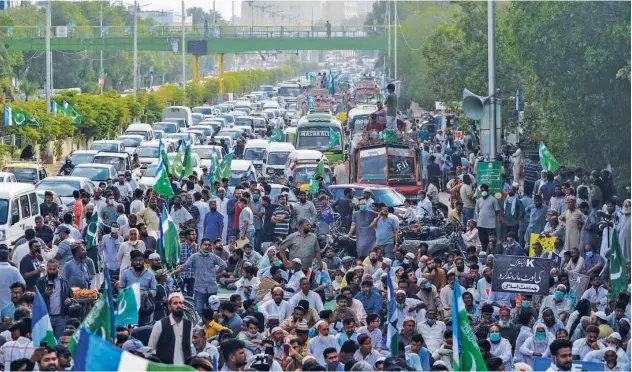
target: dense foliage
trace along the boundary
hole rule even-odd
[[[102,95],[80,94],[70,90],[62,91],[61,95],[52,97],[58,104],[64,100],[71,104],[83,117],[81,124],[75,126],[70,119],[60,114],[52,115],[46,113],[45,101],[41,99],[33,99],[27,102],[13,102],[10,106],[20,108],[34,115],[40,123],[40,127],[3,127],[2,135],[16,134],[23,136],[24,143],[44,144],[53,140],[73,137],[77,141],[84,138],[103,139],[112,139],[121,133],[131,121],[150,123],[161,120],[162,109],[168,104],[192,106],[215,102],[218,97],[218,79],[212,79],[196,86],[189,82],[185,91],[176,85],[164,85],[154,92],[139,92],[134,100],[133,95],[120,95],[114,90],[106,91]],[[273,84],[305,72],[310,67],[296,64],[294,69],[288,66],[271,69],[234,72],[225,73],[225,91],[234,93],[237,97],[250,92],[264,84]]]
[[[588,168],[603,168],[610,162],[617,176],[627,177],[630,173],[630,2],[496,2],[496,84],[503,102],[502,122],[507,129],[518,125],[515,104],[511,99],[518,88],[523,88],[526,105],[524,121],[519,125],[523,130],[522,141],[532,141],[541,135],[558,160],[567,165]],[[433,109],[435,100],[445,102],[450,106],[460,102],[465,87],[478,94],[487,95],[487,2],[411,2],[399,1],[400,30],[398,44],[398,78],[403,81],[408,98],[420,103],[424,108]],[[366,22],[371,25],[374,19],[384,19],[384,2],[376,3]]]

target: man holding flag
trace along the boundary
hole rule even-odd
[[[477,338],[471,327],[462,297],[461,288],[458,277],[455,281],[452,302],[453,356],[454,366],[453,371],[488,371],[480,351],[478,347]]]

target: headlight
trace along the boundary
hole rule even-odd
[[[0,230],[0,241],[5,241],[6,239],[6,231],[4,230]]]

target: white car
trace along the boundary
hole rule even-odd
[[[221,146],[215,145],[196,145],[192,147],[192,153],[196,154],[200,157],[202,166],[206,166],[210,171],[212,164],[212,157],[216,157],[219,163],[223,159],[224,155],[224,150]]]
[[[199,155],[198,155],[194,153],[191,154],[192,164],[192,168],[193,170],[198,176],[202,174],[202,170],[201,168],[202,164]],[[169,153],[167,155],[169,163],[172,164],[175,159],[175,157],[177,153]],[[184,155],[185,154],[181,153],[181,158],[184,164]]]
[[[74,205],[73,191],[83,189],[92,194],[93,190],[96,185],[88,178],[84,177],[64,176],[52,176],[46,178],[38,183],[35,188],[38,191],[52,191],[62,200],[64,204],[70,207]]]
[[[128,154],[132,155],[140,144],[140,143],[144,141],[144,137],[141,135],[136,135],[128,134],[126,135],[121,135],[117,137],[118,140],[123,142],[125,146],[125,150]]]
[[[0,172],[0,183],[17,182],[14,174],[9,172]]]

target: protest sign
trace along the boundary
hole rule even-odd
[[[497,292],[507,292],[540,295],[549,295],[549,287],[551,264],[551,259],[523,257],[524,256],[505,256],[501,255],[495,257],[492,281],[492,291]]]
[[[495,162],[479,162],[477,166],[477,185],[487,184],[489,188],[488,194],[492,196],[502,192],[502,162],[497,161]]]
[[[534,256],[533,243],[538,242],[542,245],[543,249],[543,251],[550,252],[553,250],[554,244],[556,237],[553,236],[549,237],[541,237],[539,236],[541,235],[532,233],[530,235],[529,252],[529,256]]]
[[[590,278],[586,275],[574,272],[568,272],[569,284],[571,288],[575,289],[576,298],[580,299],[585,290],[588,288]]]

